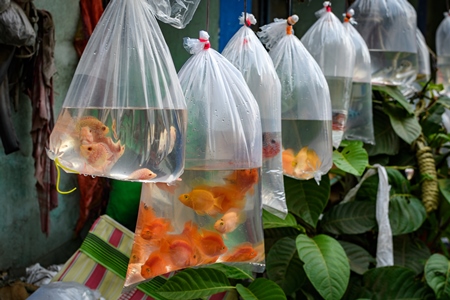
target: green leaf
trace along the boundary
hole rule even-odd
[[[349,260],[350,265],[350,269],[360,275],[364,274],[369,268],[370,263],[376,264],[376,260],[363,248],[355,244],[344,241],[339,241],[345,252]]]
[[[442,105],[448,109],[450,109],[450,98],[445,96],[441,96],[438,100],[438,103]]]
[[[254,281],[246,288],[243,285],[239,284],[236,287],[241,297],[245,300],[285,300],[286,296],[281,288],[275,283],[267,279],[263,278],[259,278]]]
[[[297,251],[295,239],[285,237],[277,241],[272,247],[268,253],[266,259],[266,266],[268,278],[278,284],[282,288],[286,295],[289,295],[295,292],[301,288],[306,279],[306,275],[303,269],[303,265],[299,258]]]
[[[446,257],[440,254],[433,254],[428,260],[425,266],[425,277],[428,284],[433,290],[438,298],[445,297],[447,298],[450,297],[450,263]]]
[[[395,132],[390,124],[389,118],[383,111],[378,109],[373,109],[373,123],[374,129],[375,145],[371,145],[367,144],[364,146],[367,151],[369,156],[373,156],[377,155],[382,154],[394,155],[398,153],[399,149],[399,137]]]
[[[317,224],[319,216],[320,216],[328,201],[330,192],[330,183],[328,175],[323,175],[319,186],[314,179],[308,180],[298,180],[285,176],[284,179],[285,190],[287,205],[290,212],[299,217],[308,224],[315,228]]]
[[[397,87],[387,86],[379,86],[373,85],[371,89],[376,90],[382,92],[388,95],[398,102],[406,111],[410,116],[414,113],[411,105],[405,97]]]
[[[224,273],[214,269],[201,268],[199,269],[186,269],[167,280],[167,282],[160,288],[156,291],[161,295],[169,299],[191,299],[204,297],[234,289],[234,286],[231,286],[228,279]]]
[[[444,129],[442,125],[442,114],[444,113],[445,109],[445,108],[442,104],[438,102],[429,109],[426,112],[422,118],[420,122],[420,124],[422,127],[422,131],[426,137],[430,137],[430,135],[435,134],[439,132],[444,132]]]
[[[376,227],[377,225],[375,214],[375,203],[366,201],[355,201],[337,205],[324,214],[321,224],[322,229],[330,233],[337,234],[357,234],[366,232]]]
[[[296,220],[294,216],[291,214],[289,212],[284,220],[267,211],[263,209],[263,225],[264,229],[272,228],[287,227],[291,227],[302,231],[303,229],[302,227],[298,225]]]
[[[433,299],[434,296],[431,290],[424,284],[422,282],[415,279],[415,273],[411,270],[406,268],[395,266],[383,267],[371,269],[365,273],[363,277],[364,283],[364,287],[375,295],[370,299],[377,299],[381,300],[388,299],[401,299],[416,300]]]
[[[431,254],[429,249],[425,243],[419,239],[413,238],[408,235],[401,235],[393,238],[394,254],[394,265],[408,268],[414,271],[417,275],[423,272],[425,263]]]
[[[302,234],[297,237],[296,242],[298,253],[300,258],[304,264],[304,269],[310,281],[315,288],[325,300],[332,299],[340,299],[343,295],[348,285],[350,274],[350,266],[347,257],[343,248],[336,240],[329,236],[321,234],[311,238]]]
[[[439,185],[439,189],[441,193],[441,194],[446,200],[450,205],[450,179],[439,179],[438,181]]]
[[[404,111],[398,107],[394,105],[390,104],[385,104],[383,108],[386,113],[390,118],[391,125],[399,137],[409,144],[410,144],[418,138],[422,130],[420,125],[417,119],[414,115],[406,115]]]
[[[215,263],[213,264],[207,265],[200,267],[203,268],[208,268],[217,270],[223,272],[226,276],[226,277],[234,279],[248,279],[253,280],[252,272],[245,270],[239,268],[234,266],[225,265],[221,263]]]
[[[407,198],[403,196],[399,196],[394,194],[391,197],[389,205],[389,218],[393,235],[399,235],[408,233],[416,231],[422,224],[426,218],[426,211],[424,206],[420,200],[414,197]]]
[[[368,155],[366,151],[363,147],[363,142],[359,141],[348,142],[348,146],[346,146],[340,153],[337,149],[333,151],[333,161],[336,166],[340,169],[344,171],[352,174],[358,176],[362,175],[365,169],[368,164]]]

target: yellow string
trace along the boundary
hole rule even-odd
[[[59,188],[60,179],[61,175],[60,172],[60,168],[61,168],[69,172],[74,172],[72,173],[80,174],[76,171],[63,166],[59,161],[57,157],[55,160],[54,160],[57,171],[57,177],[56,188],[58,192],[59,193],[65,195],[65,194],[69,194],[75,191],[76,189],[76,187],[69,191],[61,191]]]

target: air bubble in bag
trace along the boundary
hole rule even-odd
[[[350,106],[348,112],[348,118],[344,134],[344,139],[349,140],[360,140],[366,143],[375,144],[373,123],[372,100],[371,69],[370,53],[364,40],[353,25],[357,26],[356,21],[353,20],[353,11],[349,10],[344,16],[344,21],[343,25],[355,48],[355,63],[353,77],[351,97]]]
[[[437,73],[437,83],[443,84],[444,88],[443,92],[446,96],[450,96],[450,39],[450,15],[449,11],[444,13],[444,18],[440,24],[436,32],[436,43],[437,65],[438,70]]]
[[[405,0],[357,0],[350,7],[358,17],[358,25],[356,28],[366,42],[371,55],[372,75],[372,83],[376,85],[388,85],[401,86],[406,84],[410,84],[416,79],[418,68],[416,33],[416,13],[414,8]]]
[[[210,48],[209,35],[201,30],[199,39],[185,39],[185,47],[192,55],[179,72],[179,76],[182,88],[185,93],[189,113],[188,120],[186,161],[185,170],[181,180],[169,185],[162,183],[148,183],[143,186],[134,242],[125,283],[127,289],[158,275],[188,267],[210,264],[217,262],[234,265],[256,272],[262,272],[265,266],[264,259],[264,238],[262,224],[261,181],[262,154],[261,123],[258,106],[241,73],[226,59],[216,51]]]
[[[50,138],[49,156],[67,172],[101,176],[122,180],[148,182],[170,182],[181,176],[184,165],[185,137],[187,112],[184,98],[170,53],[150,6],[145,0],[113,0],[106,9],[94,31],[80,60],[53,131]]]
[[[325,1],[323,9],[318,12],[319,19],[314,23],[301,39],[301,41],[305,47],[312,55],[322,70],[328,84],[331,99],[332,111],[333,147],[338,148],[342,140],[347,120],[352,88],[352,80],[355,61],[355,51],[354,46],[350,38],[346,32],[341,22],[331,11],[331,2]]]
[[[282,158],[284,175],[297,179],[314,179],[319,182],[322,175],[327,173],[332,165],[332,146],[331,107],[330,94],[326,80],[319,66],[297,37],[293,33],[292,27],[298,20],[298,16],[294,15],[286,19],[276,19],[273,23],[263,26],[257,34],[268,49],[281,83],[282,98],[281,102],[282,134]]]
[[[262,182],[262,197],[263,207],[268,211],[284,219],[287,214],[287,210],[284,187],[282,162],[281,157],[281,87],[279,79],[270,57],[266,50],[250,27],[252,24],[256,24],[256,20],[252,14],[246,14],[246,24],[244,24],[244,12],[239,19],[242,26],[230,40],[227,44],[222,53],[243,75],[259,106],[261,116],[263,149]]]

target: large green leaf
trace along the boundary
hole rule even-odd
[[[272,247],[268,253],[266,259],[267,277],[279,285],[288,296],[301,288],[306,279],[306,275],[303,269],[303,265],[298,256],[295,239],[286,237],[277,241]]]
[[[394,265],[399,266],[406,267],[412,269],[417,275],[423,272],[425,263],[431,254],[429,249],[426,244],[422,241],[416,238],[414,238],[408,235],[401,235],[393,238],[394,254]]]
[[[441,194],[448,203],[450,203],[450,179],[439,179],[438,181],[439,185],[439,189],[441,193]]]
[[[286,296],[281,288],[274,282],[264,278],[259,278],[254,281],[246,288],[243,285],[239,284],[236,287],[241,297],[245,300],[285,300]]]
[[[371,89],[376,90],[385,93],[398,102],[409,115],[413,115],[413,110],[411,105],[405,97],[397,87],[389,86],[383,86],[373,85]]]
[[[415,272],[406,268],[396,266],[384,267],[371,269],[364,274],[364,288],[373,294],[372,299],[380,300],[391,299],[397,299],[420,300],[433,299],[433,293],[427,286],[420,281],[415,279]]]
[[[305,222],[313,227],[316,227],[318,219],[326,205],[327,204],[330,192],[330,183],[328,175],[323,175],[319,186],[314,179],[308,180],[298,180],[285,176],[284,179],[285,191],[287,204],[289,211],[304,220]]]
[[[347,141],[348,145],[340,152],[337,150],[333,150],[333,161],[336,166],[340,169],[348,173],[358,176],[362,175],[365,169],[368,164],[368,155],[366,151],[363,147],[363,142],[359,141]]]
[[[263,209],[263,225],[264,229],[274,228],[285,227],[291,227],[299,230],[303,230],[303,228],[297,224],[295,217],[291,214],[289,212],[284,220],[267,211]]]
[[[343,241],[339,241],[345,252],[349,260],[351,270],[361,275],[365,273],[369,268],[370,263],[376,264],[376,260],[372,257],[368,251],[361,247],[355,244],[349,242]]]
[[[425,277],[428,284],[434,291],[438,299],[442,297],[446,299],[450,298],[450,263],[446,257],[440,254],[433,254],[428,260],[425,266]]]
[[[409,144],[410,144],[418,138],[422,130],[420,125],[417,119],[414,115],[406,115],[404,110],[392,104],[384,104],[384,110],[389,117],[392,127],[399,137]]]
[[[251,271],[244,270],[234,266],[225,265],[221,263],[216,263],[214,264],[213,264],[202,266],[202,268],[208,268],[217,270],[223,272],[226,276],[226,277],[234,279],[249,279],[253,280],[254,279]]]
[[[444,132],[444,129],[442,125],[442,114],[444,113],[445,109],[443,105],[439,102],[438,102],[429,109],[427,110],[425,115],[422,118],[420,124],[422,126],[422,130],[425,136],[428,137],[433,134],[435,134],[439,132]]]
[[[389,206],[389,218],[393,235],[399,235],[408,233],[413,232],[419,228],[426,219],[426,211],[424,206],[420,200],[416,198],[412,197],[406,198],[406,197],[394,194],[395,195],[391,195]]]
[[[337,205],[324,214],[321,224],[322,229],[330,233],[337,234],[357,234],[366,232],[376,227],[377,225],[375,214],[375,203],[366,201],[355,201]]]
[[[186,269],[167,280],[167,282],[159,289],[156,291],[161,295],[169,299],[192,299],[199,298],[234,289],[234,286],[231,286],[227,277],[223,272],[213,269],[199,268],[201,269]]]
[[[382,154],[394,155],[398,153],[399,149],[399,137],[395,132],[390,124],[389,118],[383,111],[378,109],[373,109],[373,123],[374,129],[375,145],[366,144],[365,147],[367,151],[369,156],[372,156]]]
[[[311,238],[302,234],[297,237],[296,242],[298,253],[300,258],[304,264],[304,269],[310,281],[316,289],[325,300],[332,299],[340,299],[343,295],[348,285],[350,274],[350,266],[347,257],[343,248],[336,240],[329,236],[321,234]]]

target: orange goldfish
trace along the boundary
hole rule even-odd
[[[258,170],[256,169],[245,169],[241,170],[237,170],[233,171],[230,175],[224,178],[225,181],[236,186],[241,192],[245,194],[247,191],[252,190],[253,186],[258,182],[259,178]]]
[[[83,127],[88,127],[95,141],[103,137],[109,132],[109,128],[99,120],[96,118],[92,116],[85,116],[81,118],[80,118],[77,123],[76,125],[76,129],[79,133]]]
[[[299,152],[295,158],[293,163],[294,169],[294,176],[303,179],[309,179],[314,177],[314,172],[320,168],[321,164],[320,159],[315,151],[307,147],[303,147]]]
[[[94,144],[83,145],[83,143],[80,147],[80,153],[92,167],[97,168],[104,168],[109,163],[111,158],[112,158],[113,154],[110,150],[105,144],[101,143],[92,143]]]
[[[198,261],[198,255],[196,249],[189,238],[183,235],[167,235],[163,241],[162,240],[160,251],[169,255],[172,262],[175,266],[182,268],[190,266],[196,265]]]
[[[142,260],[143,262],[144,247],[143,242],[140,238],[139,240],[135,239],[135,241],[133,245],[130,257],[130,263],[140,263]]]
[[[228,250],[222,239],[221,235],[215,232],[203,229],[202,228],[200,238],[196,242],[201,252],[210,257],[220,256]]]
[[[157,218],[152,221],[148,223],[144,224],[141,232],[140,235],[143,239],[147,240],[156,239],[160,239],[164,237],[166,233],[173,230],[172,226],[168,220],[163,218]]]
[[[145,203],[144,201],[140,201],[140,205],[139,212],[138,222],[137,226],[143,227],[145,223],[146,224],[151,223],[156,217],[154,212],[152,208]]]
[[[84,126],[80,128],[79,135],[80,143],[83,144],[89,144],[94,142],[94,138],[90,128],[88,126]]]
[[[170,269],[170,266],[165,258],[165,257],[160,251],[156,251],[152,253],[151,253],[147,260],[146,261],[141,267],[141,276],[146,279],[147,279],[166,273],[168,266]]]
[[[237,227],[239,225],[245,221],[245,213],[242,211],[238,209],[234,208],[232,208],[223,215],[220,219],[215,222],[214,228],[219,232],[222,234],[228,233],[234,231]]]
[[[295,158],[294,153],[292,149],[287,149],[282,152],[282,158],[283,170],[285,174],[290,175],[292,176],[294,172],[294,162]]]
[[[210,215],[214,215],[221,211],[221,207],[222,197],[214,197],[213,193],[207,190],[195,188],[189,193],[180,195],[178,199],[185,205],[191,208],[199,215],[203,215],[207,214]]]
[[[274,133],[268,132],[264,132],[262,136],[263,140],[262,146],[263,148],[263,158],[271,158],[276,156],[280,151],[281,146],[280,143],[279,139],[276,138],[276,134]]]
[[[150,180],[158,176],[148,168],[142,168],[137,170],[136,170],[130,174],[127,178],[127,179],[132,180]]]
[[[223,261],[230,262],[241,262],[248,261],[256,257],[258,253],[257,252],[252,246],[250,243],[244,243],[239,246],[235,247],[233,252],[225,257]]]
[[[245,193],[241,192],[239,188],[232,184],[227,184],[222,186],[215,186],[210,188],[211,192],[213,193],[214,197],[221,198],[222,200],[220,213],[224,213],[233,208],[242,209],[245,205]]]

